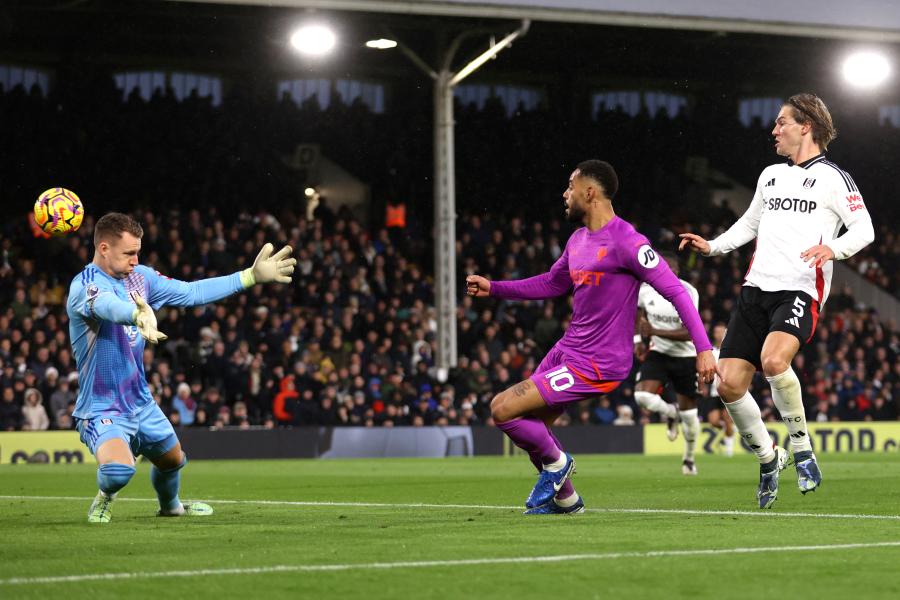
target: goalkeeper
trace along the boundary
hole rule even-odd
[[[167,338],[158,328],[154,310],[164,306],[196,306],[216,301],[257,284],[270,283],[290,283],[296,260],[289,257],[292,251],[288,245],[273,255],[272,244],[265,244],[251,267],[237,273],[188,283],[167,278],[150,268],[138,264],[143,229],[134,219],[122,213],[110,213],[97,220],[94,232],[95,257],[71,282],[67,304],[71,341],[78,369],[80,386],[74,416],[81,439],[98,461],[97,480],[99,491],[88,512],[88,522],[105,523],[111,521],[110,507],[118,491],[126,485],[135,473],[135,457],[143,454],[152,464],[150,478],[158,498],[160,516],[209,515],[213,512],[209,505],[197,502],[183,504],[179,498],[180,472],[187,460],[172,426],[155,401],[146,382],[143,360],[144,345],[148,341],[155,344]]]

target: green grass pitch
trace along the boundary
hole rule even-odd
[[[534,480],[531,464],[521,456],[506,458],[257,461],[194,461],[184,470],[182,498],[208,499],[217,511],[212,517],[158,519],[146,462],[115,504],[111,524],[88,525],[85,514],[95,491],[95,468],[87,465],[16,465],[0,467],[0,598],[348,598],[740,598],[799,597],[847,599],[900,598],[900,454],[822,454],[820,458],[825,479],[821,490],[801,497],[792,466],[783,473],[779,500],[770,512],[754,508],[758,468],[751,457],[700,456],[698,477],[681,476],[679,458],[612,455],[577,456],[578,472],[573,480],[589,510],[581,515],[524,517],[520,510]]]

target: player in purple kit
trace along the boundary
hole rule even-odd
[[[614,390],[629,374],[632,365],[633,335],[638,293],[642,281],[650,284],[675,306],[697,349],[696,368],[702,380],[709,383],[715,374],[715,363],[702,321],[685,288],[644,236],[614,213],[612,202],[618,188],[618,178],[612,166],[600,160],[582,161],[572,173],[564,197],[568,221],[585,224],[570,236],[564,252],[547,273],[517,281],[490,281],[476,274],[466,277],[468,295],[521,300],[545,299],[561,295],[573,288],[574,307],[571,322],[563,338],[548,353],[532,376],[495,396],[491,404],[493,420],[516,445],[526,451],[539,472],[538,480],[526,502],[526,514],[561,514],[583,512],[584,503],[569,479],[575,471],[575,461],[562,447],[549,428],[567,404]]]

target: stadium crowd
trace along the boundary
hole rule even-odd
[[[246,109],[251,100],[235,96],[218,109],[197,98],[178,105],[161,93],[147,103],[133,96],[123,103],[114,89],[104,88],[94,101],[110,111],[79,112],[85,107],[17,89],[0,95],[0,115],[7,123],[15,114],[26,126],[0,129],[7,151],[0,160],[0,187],[5,197],[20,196],[37,181],[61,180],[47,169],[61,160],[65,182],[82,166],[94,170],[81,194],[89,213],[80,231],[62,240],[33,236],[24,216],[3,224],[0,241],[0,429],[70,429],[78,380],[69,345],[65,302],[69,281],[92,258],[92,224],[104,209],[129,207],[145,229],[140,261],[170,277],[187,280],[231,273],[250,264],[263,241],[293,245],[298,264],[292,287],[258,287],[210,306],[159,312],[159,327],[170,339],[145,351],[144,365],[154,396],[179,427],[266,427],[316,425],[382,425],[489,424],[491,396],[532,373],[545,352],[564,331],[571,311],[569,298],[518,303],[460,297],[457,311],[459,363],[442,382],[436,372],[431,246],[428,203],[408,201],[409,221],[405,227],[383,227],[376,206],[369,226],[342,207],[335,211],[323,204],[309,217],[279,156],[297,139],[321,141],[325,152],[372,183],[375,197],[428,195],[429,149],[399,153],[384,131],[407,131],[388,122],[396,116],[370,114],[363,105],[297,106],[284,100],[263,114]],[[489,140],[460,155],[460,212],[457,235],[457,274],[480,273],[496,279],[525,277],[545,271],[561,253],[571,229],[562,219],[562,178],[549,153],[580,158],[604,152],[564,146],[546,111],[516,114],[509,121],[489,103],[482,111],[460,106],[458,144],[479,134]],[[727,208],[709,205],[706,188],[688,178],[683,158],[704,142],[688,134],[702,128],[683,115],[674,119],[607,113],[579,125],[629,143],[610,149],[612,163],[622,166],[622,213],[662,249],[674,249],[678,232],[689,230],[710,238],[736,218]],[[900,412],[900,330],[856,302],[847,290],[834,290],[813,340],[795,360],[810,420],[896,420]],[[749,260],[750,248],[711,260],[683,255],[682,275],[699,289],[701,314],[708,326],[727,321]],[[633,401],[632,380],[611,394],[579,405],[561,418],[573,424],[646,421]],[[897,235],[882,225],[875,243],[853,263],[870,280],[897,295]],[[768,420],[777,419],[765,379],[760,377],[752,390]],[[758,128],[735,133],[752,156],[766,150]],[[646,171],[637,166],[651,138],[660,159]],[[370,131],[373,148],[346,143],[354,131]],[[502,147],[540,148],[515,160]],[[56,134],[53,161],[45,145],[32,141]],[[497,209],[516,195],[533,200]],[[704,214],[703,223],[690,223],[691,214]],[[269,115],[257,124],[247,114]],[[512,181],[512,193],[499,186]]]

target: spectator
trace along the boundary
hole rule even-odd
[[[53,425],[57,429],[71,429],[71,423],[59,423],[59,415],[68,415],[68,406],[76,401],[76,395],[70,389],[69,378],[60,378],[55,388],[51,393],[49,402],[50,408],[50,413],[54,415],[55,420]]]
[[[22,412],[20,407],[16,401],[14,389],[11,387],[4,387],[0,396],[0,431],[14,431],[21,428],[22,420]]]
[[[40,391],[33,387],[26,389],[24,395],[25,401],[22,410],[22,430],[38,431],[47,430],[50,424],[48,415],[42,403],[42,396]]]
[[[617,416],[612,425],[626,425],[624,426],[636,425],[633,416],[633,410],[628,404],[622,404],[617,407]]]
[[[172,401],[173,410],[178,413],[178,425],[189,426],[193,425],[197,408],[197,404],[192,395],[191,386],[183,382],[178,384],[175,396]]]

